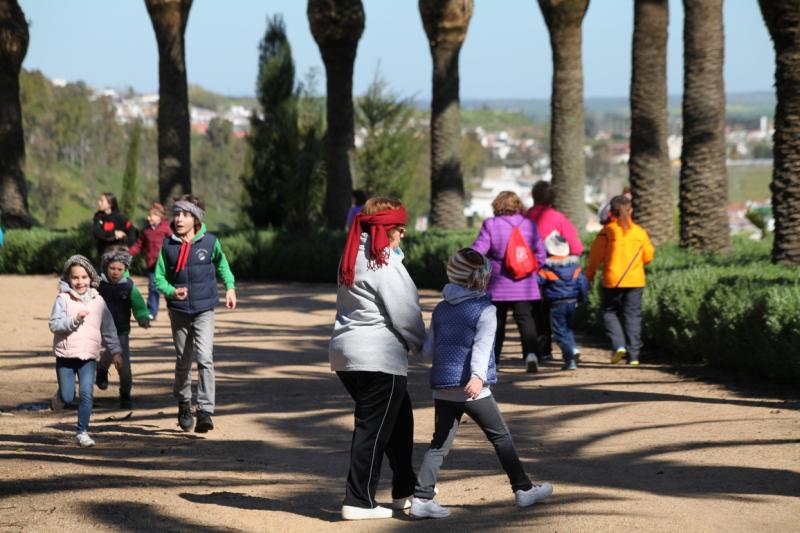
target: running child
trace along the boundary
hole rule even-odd
[[[562,353],[563,363],[562,370],[576,370],[579,357],[572,326],[578,303],[586,303],[588,296],[588,283],[582,271],[578,257],[570,254],[570,246],[567,240],[554,230],[543,242],[549,256],[538,273],[539,283],[542,289],[543,298],[548,302],[549,318],[553,333]]]
[[[449,283],[443,289],[443,300],[434,309],[430,329],[423,348],[423,355],[434,359],[429,380],[434,395],[435,423],[434,435],[417,475],[417,482],[411,504],[410,515],[420,518],[443,518],[449,516],[451,512],[433,499],[438,471],[451,448],[464,413],[470,416],[483,431],[494,447],[501,464],[509,479],[517,507],[528,507],[552,494],[551,483],[532,483],[521,464],[508,429],[490,389],[490,385],[496,383],[496,368],[493,354],[495,331],[497,325],[496,310],[485,290],[491,273],[491,264],[485,256],[467,247],[450,259],[447,269]]]
[[[101,267],[102,271],[99,291],[112,315],[121,347],[122,363],[118,370],[120,382],[119,391],[119,403],[121,409],[132,409],[131,393],[132,379],[129,340],[131,327],[130,320],[132,311],[138,324],[145,329],[150,327],[148,310],[138,289],[130,278],[125,276],[132,259],[127,251],[120,249],[109,251],[102,256]],[[108,370],[111,362],[110,353],[105,351],[100,360],[97,371],[96,384],[102,391],[108,388]]]
[[[220,275],[226,288],[226,306],[230,309],[236,308],[235,280],[219,241],[214,234],[208,233],[202,221],[205,213],[203,201],[192,195],[184,195],[173,203],[172,235],[164,241],[156,266],[155,277],[156,288],[166,297],[177,359],[175,370],[174,395],[178,402],[178,423],[182,430],[204,433],[214,428],[212,417],[215,407],[215,378],[213,361],[214,309],[219,302],[216,274]],[[196,426],[191,410],[191,367],[193,358],[197,360],[198,374]]]
[[[93,392],[97,362],[103,345],[111,352],[114,365],[118,370],[122,364],[121,349],[111,313],[97,290],[100,279],[90,261],[84,256],[74,255],[65,262],[59,286],[60,291],[54,303],[49,320],[50,331],[54,334],[53,349],[56,360],[56,369],[59,388],[54,403],[71,404],[75,398],[75,377],[79,379],[79,402],[76,441],[82,447],[94,446],[95,442],[88,434],[90,417],[93,405]]]

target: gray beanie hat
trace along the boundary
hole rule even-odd
[[[115,250],[110,250],[103,255],[101,261],[101,268],[104,273],[110,263],[115,262],[122,262],[127,270],[132,262],[132,256],[126,249],[117,249]]]
[[[88,274],[91,280],[91,287],[98,288],[100,283],[100,278],[90,260],[84,256],[76,254],[67,259],[62,270],[62,280],[68,283],[69,272],[71,268],[76,265],[83,267]]]

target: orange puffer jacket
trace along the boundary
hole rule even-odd
[[[587,279],[592,283],[596,272],[599,266],[603,264],[603,276],[602,287],[607,288],[633,288],[645,286],[645,277],[644,266],[652,261],[654,254],[654,248],[646,231],[639,225],[632,223],[626,232],[616,220],[611,220],[598,234],[591,246],[586,274]]]

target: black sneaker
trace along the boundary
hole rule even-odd
[[[198,409],[197,412],[197,423],[195,427],[195,432],[200,433],[205,433],[209,431],[214,429],[213,420],[212,422],[211,414],[205,411]]]
[[[126,410],[128,409],[132,409],[132,400],[129,394],[127,395],[120,395],[120,398],[119,403],[120,409]]]
[[[191,406],[188,402],[179,404],[178,419],[178,424],[185,433],[191,431],[194,426],[194,419],[191,412]]]
[[[104,390],[108,389],[108,369],[103,369],[98,367],[96,374],[96,379],[95,383],[99,389]]]

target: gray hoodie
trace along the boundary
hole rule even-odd
[[[66,307],[62,298],[56,298],[49,320],[49,328],[52,333],[69,333],[77,330],[79,326],[75,321],[73,317],[68,316]],[[121,348],[113,318],[107,306],[102,316],[101,333],[103,345],[113,354],[121,353]],[[69,284],[61,279],[58,285],[60,293],[72,291]],[[95,289],[89,288],[80,298],[84,301],[89,301],[92,297],[92,293]]]
[[[497,324],[496,307],[490,304],[481,314],[478,320],[476,333],[473,343],[473,348],[470,363],[472,376],[484,380],[484,387],[476,399],[481,399],[491,395],[490,389],[486,382],[490,358],[494,356],[493,352],[495,335]],[[485,296],[484,292],[474,291],[458,284],[448,283],[443,290],[443,299],[451,304],[456,305],[466,300]],[[433,390],[433,398],[455,402],[472,401],[461,388]],[[423,356],[427,359],[433,359],[435,350],[435,332],[432,325],[427,335],[422,352]]]
[[[355,265],[355,281],[353,287],[339,285],[337,295],[337,311],[329,348],[329,357],[332,371],[372,371],[405,376],[408,368],[408,352],[418,353],[424,341],[425,327],[422,319],[417,289],[402,262],[404,256],[400,250],[389,250],[388,264],[376,269],[369,268],[366,255],[369,248],[366,244],[370,236],[363,232]]]

